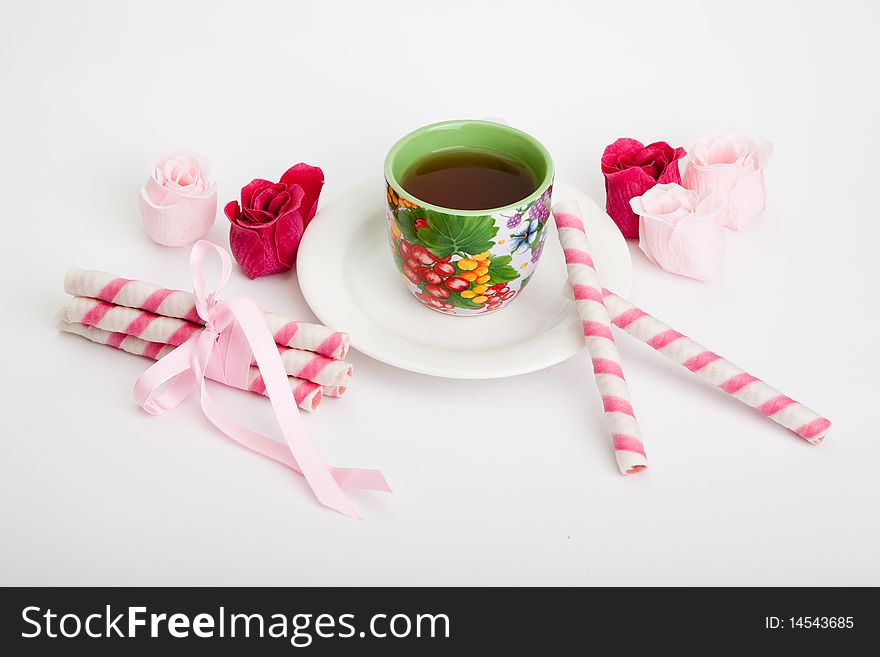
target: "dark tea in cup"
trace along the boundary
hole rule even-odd
[[[417,199],[438,206],[463,210],[484,210],[506,206],[528,197],[538,188],[538,181],[534,173],[526,164],[511,156],[489,150],[458,148],[430,155],[411,166],[403,175],[401,184],[405,191]]]

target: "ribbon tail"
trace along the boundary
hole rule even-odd
[[[288,446],[253,430],[228,417],[207,393],[207,387],[203,386],[201,394],[201,406],[204,414],[212,424],[234,441],[248,449],[280,463],[288,467],[298,474],[302,473]],[[380,471],[365,469],[330,468],[331,474],[341,488],[369,490],[384,492],[392,492]]]
[[[329,468],[322,460],[307,436],[274,341],[267,328],[260,311],[252,302],[242,297],[225,301],[247,338],[281,429],[291,453],[304,477],[321,503],[350,517],[360,517]]]
[[[194,336],[152,365],[138,377],[133,390],[134,399],[144,410],[153,415],[160,415],[174,408],[184,401],[195,386],[196,376],[192,369],[192,356],[198,336]],[[161,394],[151,397],[152,393],[170,380],[171,384]]]
[[[203,379],[200,398],[203,413],[211,423],[231,439],[249,449],[284,464],[299,474],[303,474],[292,454],[288,445],[278,442],[239,423],[225,414],[210,397],[207,391]],[[335,500],[331,497],[328,504],[318,495],[319,501],[333,509],[352,517],[360,517],[349,502],[347,506],[332,504]]]
[[[368,469],[343,468],[330,467],[331,474],[339,486],[344,489],[351,489],[370,490],[389,493],[393,492],[380,470]]]

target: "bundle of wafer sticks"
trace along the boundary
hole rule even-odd
[[[188,292],[164,288],[145,282],[127,279],[102,272],[71,267],[65,275],[64,290],[73,297],[57,316],[58,328],[62,331],[82,336],[92,341],[158,360],[203,328],[203,321],[196,311],[194,294]],[[344,360],[349,347],[349,335],[322,326],[288,319],[265,311],[266,323],[275,340],[296,402],[300,409],[314,411],[324,396],[341,397],[349,384],[354,370],[352,365]],[[251,366],[246,387],[249,391],[265,394],[265,386],[257,368]]]

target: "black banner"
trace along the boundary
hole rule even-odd
[[[163,655],[192,655],[194,649],[233,654],[351,654],[364,649],[395,655],[446,655],[464,647],[548,654],[613,646],[620,650],[691,649],[709,653],[718,648],[842,648],[869,645],[880,608],[874,589],[634,588],[625,589],[299,588],[211,588],[189,589],[151,588],[6,588],[0,594],[0,648],[10,655],[51,654],[66,648],[83,649],[91,655],[120,655],[131,649],[161,650]]]

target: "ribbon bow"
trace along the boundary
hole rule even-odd
[[[231,274],[231,258],[225,250],[208,241],[200,240],[194,244],[190,259],[197,313],[205,322],[205,327],[145,371],[138,379],[134,388],[135,401],[150,414],[160,415],[176,407],[194,390],[199,390],[201,408],[208,420],[230,438],[242,445],[287,466],[304,477],[321,503],[347,516],[360,517],[342,490],[348,488],[391,492],[380,471],[331,467],[322,461],[306,434],[277,347],[266,325],[261,311],[250,299],[242,297],[218,300],[217,296]],[[252,360],[256,362],[286,444],[279,442],[252,430],[227,416],[209,396],[204,382],[207,376],[245,389]],[[211,248],[220,255],[222,267],[221,279],[216,288],[206,292],[203,264]],[[170,381],[164,392],[156,394],[157,389]]]

